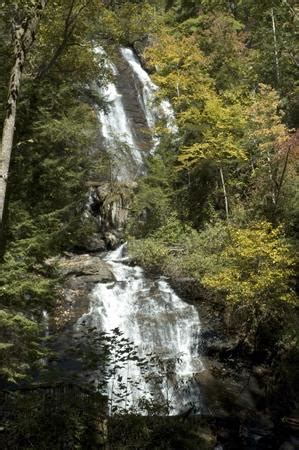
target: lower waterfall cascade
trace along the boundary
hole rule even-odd
[[[114,377],[108,383],[108,393],[110,404],[110,413],[113,405],[113,397],[118,398],[118,388],[115,384],[115,378],[121,379],[126,385],[128,393],[126,397],[122,402],[118,402],[118,406],[140,412],[138,404],[141,399],[166,404],[169,415],[176,415],[190,408],[197,412],[201,411],[201,396],[199,388],[194,378],[195,374],[201,372],[203,368],[199,353],[200,320],[195,307],[182,301],[175,293],[163,276],[154,279],[147,276],[142,268],[126,264],[127,260],[123,255],[125,243],[115,250],[108,253],[104,259],[109,263],[116,278],[116,282],[106,283],[98,283],[94,289],[90,309],[80,320],[90,326],[107,333],[118,328],[123,334],[136,348],[140,359],[147,359],[149,354],[159,357],[159,364],[152,368],[155,377],[163,365],[162,372],[167,372],[164,364],[171,362],[173,367],[169,373],[162,374],[158,389],[141,371],[137,364],[130,361],[123,367],[117,369]]]

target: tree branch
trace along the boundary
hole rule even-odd
[[[90,4],[91,0],[86,1],[79,9],[76,13],[73,14],[75,6],[76,0],[72,0],[65,22],[63,34],[63,39],[61,43],[57,48],[49,62],[45,66],[40,68],[35,78],[38,80],[45,76],[48,71],[54,66],[61,55],[62,55],[68,44],[68,40],[70,39],[72,35],[75,30],[77,24],[77,20],[81,14],[87,7]]]

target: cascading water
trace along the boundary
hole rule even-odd
[[[158,88],[151,80],[147,72],[143,69],[138,60],[131,49],[127,48],[121,48],[121,53],[124,58],[132,68],[133,72],[137,77],[142,87],[142,93],[138,95],[140,103],[145,115],[147,123],[149,128],[153,128],[155,124],[157,115],[158,113],[157,108],[154,107],[154,102],[155,94]]]
[[[115,171],[114,175],[120,181],[131,179],[143,174],[144,166],[144,155],[142,147],[137,141],[132,124],[126,113],[122,95],[119,91],[115,82],[110,82],[104,87],[99,88],[99,92],[108,103],[108,111],[99,110],[98,115],[103,137],[106,143],[105,147],[107,151],[113,159],[112,163]],[[138,81],[139,86],[135,86],[140,107],[144,115],[148,129],[152,134],[157,120],[163,118],[166,122],[167,127],[173,135],[177,132],[175,121],[174,113],[169,101],[165,99],[158,104],[155,101],[155,96],[158,88],[151,80],[148,74],[142,67],[138,59],[130,48],[121,48],[120,53],[131,69],[133,77]],[[116,77],[120,76],[119,72],[115,64],[106,59],[106,66],[112,73]],[[152,135],[152,140],[153,144],[150,153],[154,152],[159,144],[159,138]],[[107,56],[105,52],[101,47],[97,47],[94,52]]]
[[[130,48],[121,48],[121,53],[123,57],[131,67],[134,74],[142,87],[142,92],[138,96],[139,101],[145,115],[149,129],[153,129],[156,123],[157,119],[162,118],[166,120],[167,127],[172,134],[176,134],[178,130],[176,124],[173,110],[169,101],[165,99],[158,104],[155,101],[155,97],[158,90],[158,87],[153,83],[148,74],[142,67],[139,60]],[[159,145],[159,138],[154,138],[154,149]]]
[[[95,287],[89,313],[83,316],[80,321],[86,322],[100,331],[108,333],[112,331],[123,333],[124,339],[136,346],[136,357],[127,361],[125,355],[120,358],[125,364],[117,363],[108,382],[108,390],[110,401],[110,411],[114,412],[113,405],[115,401],[120,408],[143,413],[139,401],[163,405],[165,414],[176,414],[192,406],[199,410],[201,405],[200,391],[192,376],[203,369],[198,348],[199,341],[200,323],[196,308],[182,301],[163,277],[153,279],[147,276],[140,267],[127,265],[123,255],[124,245],[116,250],[108,253],[105,259],[112,268],[116,281],[108,284],[99,282]],[[99,118],[107,152],[115,157],[114,163],[118,180],[131,180],[143,171],[143,154],[138,145],[123,101],[123,97],[116,84],[112,82],[100,92],[111,103],[108,112],[99,112]],[[130,68],[138,86],[134,88],[140,105],[140,112],[144,117],[149,130],[153,129],[157,120],[163,117],[168,125],[170,132],[175,134],[176,130],[173,111],[167,99],[158,106],[154,101],[157,88],[143,68],[131,49],[122,48],[120,52],[124,60]],[[118,157],[120,141],[124,142],[129,150]],[[111,63],[107,63],[115,76],[121,76],[116,66]],[[159,142],[153,139],[152,151]],[[126,392],[123,396],[124,386]],[[146,367],[144,371],[143,361]]]
[[[121,95],[118,91],[115,83],[110,82],[104,87],[99,88],[101,94],[108,103],[108,111],[99,110],[98,115],[101,126],[102,134],[106,142],[106,146],[107,152],[113,157],[112,165],[116,171],[115,175],[118,180],[122,181],[142,174],[143,160],[141,152],[137,145],[128,119],[126,114]],[[110,61],[106,60],[106,65],[115,77],[118,73],[117,67]],[[100,54],[105,54],[104,50],[99,47],[94,51]],[[134,168],[135,175],[127,167]]]
[[[198,313],[195,307],[184,302],[177,296],[163,276],[156,279],[146,277],[142,268],[125,264],[127,259],[122,257],[124,244],[116,250],[108,253],[105,259],[111,266],[117,281],[108,284],[99,283],[93,291],[93,299],[89,313],[82,318],[90,325],[108,333],[112,330],[118,329],[123,332],[125,337],[136,346],[140,361],[154,356],[154,362],[145,374],[134,361],[129,361],[117,369],[109,384],[110,408],[114,404],[113,399],[118,401],[118,407],[132,408],[136,411],[140,411],[139,401],[152,399],[154,403],[167,406],[167,414],[177,414],[193,406],[199,411],[201,402],[199,389],[192,376],[202,370],[202,365],[199,355],[198,347],[200,328]],[[126,387],[126,397],[120,402],[121,390],[114,380],[120,380]]]

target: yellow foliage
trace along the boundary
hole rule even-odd
[[[282,118],[279,112],[279,97],[277,92],[269,86],[260,83],[258,94],[253,94],[251,104],[248,108],[247,114],[248,130],[249,137],[248,141],[252,149],[258,148],[261,154],[267,155],[269,156],[273,152],[274,148],[280,145],[288,139],[288,134],[286,126],[281,122]]]
[[[175,108],[177,122],[182,136],[182,144],[178,158],[181,170],[200,164],[201,159],[210,159],[218,163],[222,163],[228,160],[243,160],[247,158],[240,140],[244,126],[245,118],[237,97],[230,96],[230,101],[225,103],[215,90],[212,82],[207,73],[207,60],[203,55],[198,46],[198,39],[196,35],[186,36],[178,35],[169,29],[164,29],[160,33],[156,42],[146,52],[147,61],[156,69],[155,81],[161,87],[160,96],[167,96]]]
[[[290,279],[293,275],[294,260],[291,254],[290,248],[283,235],[282,227],[273,228],[267,221],[259,222],[248,228],[242,228],[229,227],[230,242],[217,258],[217,263],[213,272],[205,275],[202,282],[207,286],[227,293],[227,299],[233,302],[249,302],[256,303],[262,306],[272,300],[289,301],[294,301],[295,297],[289,286]]]

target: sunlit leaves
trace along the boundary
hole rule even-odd
[[[267,85],[259,84],[259,91],[251,95],[251,104],[248,109],[248,131],[250,135],[248,141],[252,151],[258,147],[261,153],[265,155],[272,155],[277,147],[287,140],[288,135],[286,126],[282,122],[282,115],[279,110],[280,102],[277,92]]]
[[[216,92],[206,70],[207,60],[199,49],[197,35],[185,36],[176,35],[172,30],[164,30],[159,36],[157,42],[147,50],[146,55],[149,61],[156,69],[155,79],[161,88],[160,95],[164,95],[171,99],[176,112],[176,117],[180,132],[182,141],[181,151],[178,159],[182,169],[197,166],[203,158],[219,163],[229,160],[243,160],[247,158],[239,137],[242,135],[245,118],[238,100],[231,95],[229,102],[225,102]]]
[[[231,227],[229,230],[230,242],[219,255],[215,255],[215,262],[214,271],[205,275],[202,282],[208,286],[227,293],[227,299],[233,302],[259,304],[262,308],[266,305],[271,308],[271,301],[291,301],[294,297],[289,284],[293,272],[292,267],[294,263],[288,243],[285,240],[281,228],[273,228],[268,222],[258,222],[247,228],[241,228]]]

